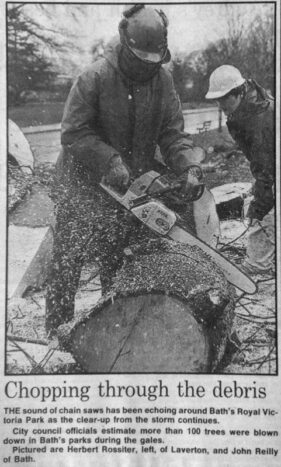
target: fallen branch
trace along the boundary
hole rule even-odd
[[[23,349],[17,342],[12,339],[12,342],[15,347],[23,353],[30,363],[32,367],[33,368],[37,366],[37,363],[30,354]]]
[[[48,341],[41,339],[37,339],[25,338],[20,336],[16,336],[9,334],[7,334],[7,338],[12,341],[14,342],[15,341],[27,343],[36,344],[41,345],[48,346]]]

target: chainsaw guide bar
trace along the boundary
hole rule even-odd
[[[257,287],[256,283],[236,266],[228,260],[219,252],[199,238],[188,232],[177,224],[178,216],[162,202],[157,199],[157,195],[168,192],[169,190],[169,179],[154,171],[149,171],[135,180],[125,194],[121,194],[102,182],[100,186],[106,192],[116,201],[133,214],[152,231],[161,236],[165,236],[175,241],[199,247],[221,268],[226,278],[231,284],[247,294],[253,294],[257,292]]]

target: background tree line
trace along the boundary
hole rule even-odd
[[[80,49],[75,40],[75,36],[70,30],[66,29],[62,24],[60,28],[52,27],[52,17],[55,13],[56,5],[39,4],[32,4],[35,15],[30,15],[28,9],[28,4],[17,3],[7,5],[7,53],[8,101],[9,105],[23,103],[28,95],[36,95],[36,91],[53,90],[56,88],[57,79],[66,69],[68,75],[74,74],[77,67],[72,57],[81,53]],[[77,21],[77,12],[70,4],[69,9],[74,21]],[[69,82],[66,87],[69,88]]]
[[[245,78],[254,78],[264,87],[269,90],[274,94],[275,90],[275,54],[274,39],[275,35],[274,24],[274,18],[270,11],[265,8],[263,13],[256,15],[246,29],[242,16],[238,15],[234,16],[229,5],[225,5],[226,11],[227,30],[228,34],[223,38],[215,42],[211,43],[203,50],[196,51],[186,56],[178,56],[173,59],[172,64],[172,71],[176,87],[181,98],[182,102],[200,102],[204,100],[204,97],[208,89],[209,77],[212,71],[223,64],[229,64],[237,67]]]
[[[64,99],[71,83],[69,82],[79,71],[82,51],[77,42],[74,31],[62,25],[58,28],[52,26],[52,18],[56,13],[56,5],[34,4],[39,20],[30,15],[26,4],[8,4],[7,11],[8,92],[9,105],[23,103],[28,93],[44,91],[59,90],[58,98]],[[250,22],[246,23],[241,12],[234,11],[231,5],[226,4],[221,6],[224,10],[225,30],[224,37],[210,43],[203,49],[194,51],[188,54],[181,53],[175,55],[169,65],[174,78],[175,85],[182,102],[202,102],[207,91],[209,76],[214,69],[223,64],[231,64],[238,67],[243,75],[247,78],[254,78],[262,85],[274,94],[275,66],[274,44],[275,36],[273,10],[265,4],[260,13],[256,14]],[[67,5],[67,14],[72,16],[73,22],[82,25],[85,12],[81,6]],[[102,38],[93,42],[90,53],[92,62],[102,55],[106,43]]]

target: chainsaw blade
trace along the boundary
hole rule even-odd
[[[152,231],[162,237],[168,237],[177,242],[184,243],[201,248],[204,252],[210,256],[222,270],[227,280],[233,285],[242,291],[248,294],[254,294],[257,290],[257,284],[248,276],[216,250],[199,238],[188,232],[177,224],[177,217],[173,210],[166,207],[163,203],[152,196],[147,199],[147,190],[159,176],[158,172],[151,171],[144,174],[133,182],[131,186],[124,195],[118,193],[113,189],[103,183],[100,184],[101,188],[122,205],[126,209],[133,214]]]
[[[176,225],[174,225],[167,235],[171,239],[181,243],[184,243],[201,248],[205,253],[209,255],[222,270],[227,280],[233,285],[244,292],[248,294],[253,294],[257,292],[257,286],[255,282],[248,276],[232,263],[226,259],[223,255],[198,238],[194,236],[182,228]]]

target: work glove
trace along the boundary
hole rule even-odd
[[[179,196],[184,200],[188,201],[188,200],[192,201],[193,200],[198,199],[203,192],[203,185],[199,182],[202,178],[202,171],[200,167],[194,165],[186,169],[183,173],[178,179],[181,184],[181,187],[179,192]]]
[[[175,153],[171,160],[171,167],[177,174],[181,174],[186,171],[190,169],[190,167],[198,167],[200,171],[200,166],[206,156],[204,148],[198,147],[192,147],[194,148],[185,149],[184,151]]]
[[[179,176],[172,176],[171,183],[176,187],[173,190],[164,194],[164,197],[175,206],[180,206],[184,207],[188,203],[200,198],[203,193],[204,189],[204,185],[200,181],[202,177],[202,172],[199,166],[190,166]]]
[[[206,153],[203,147],[195,146],[195,147],[185,150],[183,154],[184,158],[188,164],[189,165],[193,165],[191,164],[197,165],[201,163],[206,157]]]
[[[252,226],[254,224],[256,216],[254,211],[252,208],[252,202],[254,198],[253,196],[249,196],[244,199],[244,202],[242,210],[242,220],[244,224],[248,227]]]
[[[117,154],[110,159],[107,173],[105,174],[103,179],[104,183],[119,191],[124,191],[127,187],[129,183],[130,179],[130,175],[128,170],[126,166],[123,162],[121,157]]]

